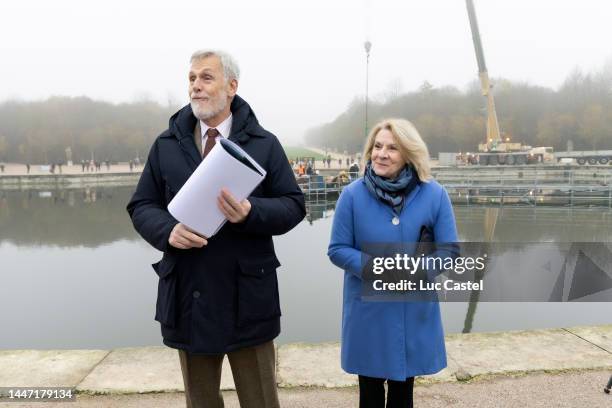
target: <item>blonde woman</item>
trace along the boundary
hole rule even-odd
[[[388,384],[387,407],[412,407],[414,376],[437,373],[446,366],[446,352],[438,302],[370,302],[362,300],[362,248],[365,243],[379,242],[384,243],[416,242],[420,240],[423,227],[433,232],[433,241],[448,243],[457,242],[456,225],[449,197],[443,187],[431,178],[428,149],[415,128],[409,121],[401,119],[386,119],[375,125],[366,141],[363,155],[365,168],[363,176],[344,188],[336,206],[328,255],[333,263],[344,270],[341,364],[345,371],[359,376],[360,408],[385,407],[385,380]]]

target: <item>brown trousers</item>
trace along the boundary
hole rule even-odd
[[[241,408],[279,408],[275,371],[276,371],[275,352],[273,340],[263,344],[227,353],[232,372],[237,393]],[[187,408],[224,408],[224,403],[220,388],[222,364],[224,355],[194,355],[179,349],[179,356],[185,389],[186,404]]]

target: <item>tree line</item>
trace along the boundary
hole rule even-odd
[[[179,107],[163,106],[155,102],[145,101],[117,104],[93,100],[86,97],[52,97],[46,100],[30,102],[16,101],[7,101],[0,104],[0,161],[13,161],[25,163],[62,163],[67,161],[66,149],[70,148],[73,162],[85,160],[106,161],[128,161],[137,157],[145,158],[154,138],[168,127],[168,119]]]
[[[83,97],[52,97],[43,101],[6,101],[0,104],[0,161],[13,161],[25,163],[64,163],[67,159],[66,151],[69,147],[73,161],[126,162],[137,157],[145,158],[153,139],[167,127],[169,117],[178,110],[178,106],[164,106],[152,101],[114,104]],[[557,90],[540,86],[501,79],[496,80],[494,89],[498,118],[503,137],[532,146],[552,146],[556,151],[565,150],[571,141],[575,150],[612,149],[612,62],[599,72],[589,73],[574,70]],[[413,122],[427,143],[432,155],[442,152],[474,151],[486,136],[486,115],[485,102],[478,83],[474,82],[463,90],[451,86],[435,87],[425,81],[419,89],[408,93],[394,92],[382,98],[375,98],[368,103],[368,126],[385,117],[403,117]],[[366,135],[364,98],[355,98],[351,104],[331,122],[308,129],[304,134],[307,145],[355,153],[361,151]]]
[[[589,150],[612,149],[612,64],[608,64],[602,71],[586,74],[577,69],[571,73],[557,90],[531,84],[500,79],[494,81],[494,94],[498,119],[503,138],[533,146],[552,146],[557,151],[566,150],[569,141],[574,150]],[[431,155],[435,156],[439,152],[467,152],[476,150],[478,143],[484,142],[486,131],[486,101],[481,92],[479,83],[475,81],[464,90],[449,86],[437,88],[426,82],[416,91],[370,100],[368,104],[368,122],[369,128],[379,120],[388,117],[403,117],[413,122],[428,145]],[[366,134],[365,121],[365,98],[356,98],[348,108],[331,122],[309,129],[304,137],[308,145],[355,153],[362,150]]]

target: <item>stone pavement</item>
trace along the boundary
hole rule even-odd
[[[499,375],[520,375],[532,372],[561,372],[606,369],[612,371],[612,325],[525,331],[455,334],[445,337],[449,366],[436,375],[417,378],[417,384],[450,383]],[[120,394],[183,391],[183,387],[177,351],[166,347],[143,347],[110,350],[0,350],[0,387],[44,387],[54,386],[75,387],[80,394]],[[339,366],[340,343],[294,344],[280,345],[277,350],[277,377],[280,388],[309,387],[336,388],[356,386],[356,377],[343,372]],[[232,376],[226,358],[222,381],[222,390],[234,389]]]

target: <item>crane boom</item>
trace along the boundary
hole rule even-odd
[[[466,0],[467,9],[477,61],[482,94],[487,98],[487,133],[485,143],[487,151],[496,150],[497,145],[501,143],[500,133],[495,106],[494,99],[484,57],[484,54],[479,31],[473,0]]]

